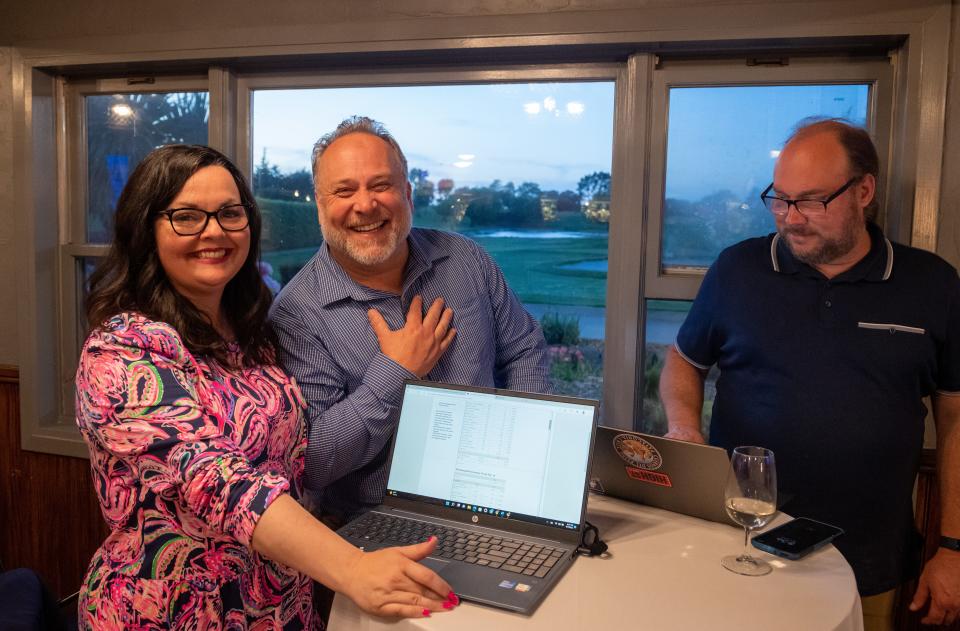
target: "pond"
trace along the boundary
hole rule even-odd
[[[495,229],[493,230],[473,230],[463,231],[462,234],[471,238],[512,238],[535,239],[571,239],[594,238],[604,238],[608,236],[606,231],[600,231],[592,232],[588,231],[536,230],[523,230]]]
[[[608,261],[605,259],[600,259],[596,260],[581,261],[574,263],[569,263],[558,265],[557,268],[562,270],[577,271],[599,272],[606,273],[608,270]]]

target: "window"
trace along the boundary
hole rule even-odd
[[[27,374],[43,383],[59,382],[58,397],[34,386],[24,397],[38,423],[24,433],[39,438],[31,447],[83,456],[72,424],[73,374],[85,326],[80,309],[89,274],[106,251],[116,199],[133,166],[153,147],[170,142],[210,142],[232,155],[249,176],[265,215],[263,258],[275,289],[287,282],[320,245],[309,163],[312,143],[349,114],[366,114],[386,124],[407,153],[415,196],[415,225],[459,231],[480,242],[497,260],[524,306],[542,323],[551,348],[557,391],[604,400],[603,423],[661,433],[666,428],[657,393],[659,370],[706,269],[724,246],[773,229],[757,195],[770,181],[774,152],[798,119],[811,115],[840,115],[867,123],[877,139],[882,161],[886,166],[894,97],[889,59],[792,59],[780,66],[749,66],[740,62],[711,60],[657,61],[653,55],[637,52],[624,64],[585,64],[487,69],[398,69],[391,72],[236,73],[226,68],[210,68],[207,76],[173,76],[144,80],[41,80],[34,74],[34,99],[61,98],[58,150],[44,160],[65,166],[58,195],[31,192],[34,208],[60,208],[54,293],[59,310],[34,328],[40,341],[49,330],[60,353],[55,369],[39,365]]]
[[[797,124],[807,117],[842,117],[872,129],[883,162],[890,119],[891,72],[888,60],[830,63],[791,59],[787,65],[752,67],[724,62],[668,62],[654,72],[652,117],[653,125],[650,196],[651,214],[646,233],[647,249],[644,272],[645,334],[642,376],[643,412],[636,426],[645,432],[664,433],[667,424],[657,392],[664,357],[693,301],[703,274],[722,249],[744,239],[773,232],[776,226],[758,197],[772,180],[773,165],[783,143]],[[703,428],[707,433],[718,370],[714,366],[707,377],[704,401]]]
[[[121,93],[84,95],[87,180],[86,242],[91,243],[109,243],[112,235],[112,217],[121,191],[131,171],[152,149],[165,144],[206,144],[209,109],[208,98],[206,92],[172,92],[168,93]]]
[[[798,122],[809,116],[840,117],[860,125],[866,124],[869,92],[869,84],[857,84],[670,87],[668,99],[669,114],[661,241],[661,270],[709,267],[721,250],[746,238],[772,232],[776,229],[772,217],[758,197],[772,179],[772,168],[784,140]]]
[[[173,143],[206,144],[208,136],[209,104],[206,79],[171,78],[132,86],[125,80],[79,81],[65,84],[64,114],[68,128],[64,141],[68,163],[69,194],[60,237],[59,285],[61,316],[59,327],[59,392],[56,410],[41,416],[40,426],[57,445],[51,449],[74,455],[86,455],[85,445],[61,441],[60,432],[73,432],[74,376],[78,354],[87,330],[83,309],[89,278],[101,257],[106,254],[112,235],[114,210],[121,191],[133,169],[144,156],[157,146]]]
[[[310,170],[311,144],[349,116],[361,114],[382,122],[397,139],[407,158],[414,199],[414,226],[456,231],[478,242],[500,265],[512,290],[542,326],[550,348],[554,387],[558,393],[601,398],[610,215],[614,98],[614,81],[527,81],[441,85],[275,89],[251,90],[253,186],[264,215],[263,261],[276,286],[284,285],[316,251],[321,242]]]

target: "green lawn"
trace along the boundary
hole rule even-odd
[[[481,237],[476,239],[493,257],[502,268],[510,286],[523,303],[533,303],[600,307],[605,306],[606,273],[560,269],[562,265],[607,258],[608,248],[606,234],[595,237],[560,239],[525,239],[521,238]]]
[[[523,303],[535,303],[601,307],[605,305],[606,272],[563,270],[560,265],[607,258],[607,237],[601,233],[596,237],[561,239],[531,239],[504,237],[479,237],[475,239],[490,253],[502,268],[510,286]],[[315,247],[265,252],[261,257],[272,265],[279,281],[284,282],[317,251]]]

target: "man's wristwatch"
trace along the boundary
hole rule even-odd
[[[951,550],[960,552],[960,539],[946,536],[941,536],[940,541],[940,547],[946,548]]]

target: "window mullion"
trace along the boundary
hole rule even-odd
[[[612,170],[612,206],[619,210],[611,214],[607,295],[607,313],[605,339],[603,398],[604,403],[603,424],[631,429],[636,418],[637,392],[642,392],[639,350],[643,348],[642,293],[642,253],[646,220],[644,209],[646,160],[648,138],[649,86],[654,57],[649,54],[637,54],[630,57],[617,79]]]

